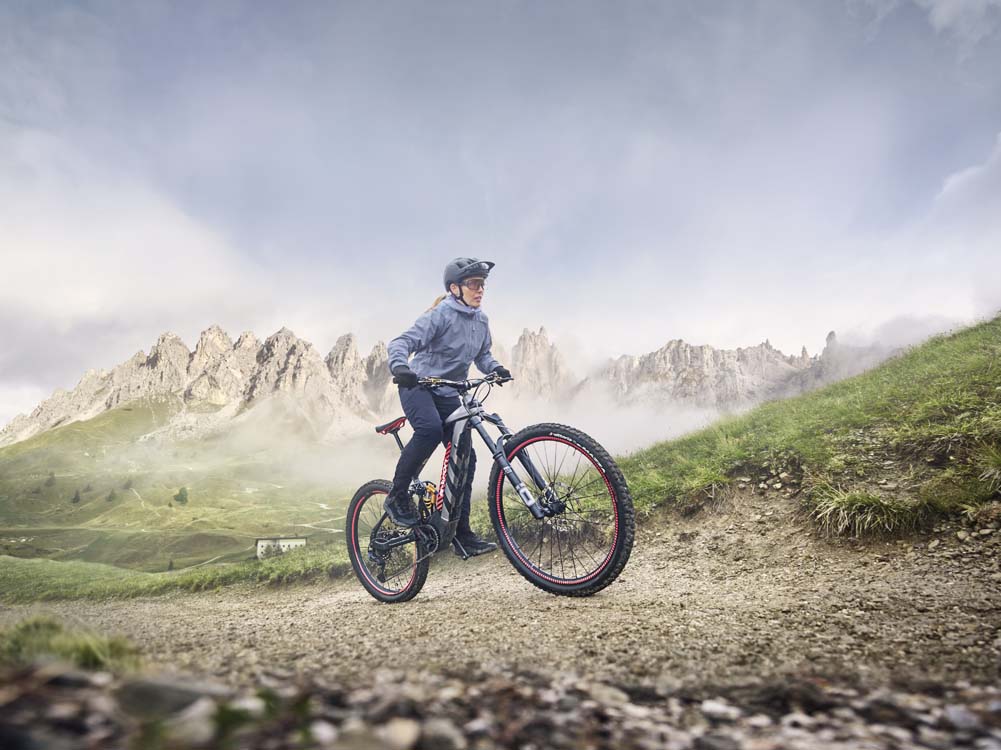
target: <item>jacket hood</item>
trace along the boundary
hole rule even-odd
[[[446,304],[454,309],[467,315],[475,315],[482,312],[482,308],[472,308],[458,301],[450,293],[443,302],[442,304]]]

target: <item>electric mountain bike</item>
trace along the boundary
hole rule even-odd
[[[425,583],[432,555],[449,548],[458,524],[460,498],[472,444],[471,432],[479,433],[494,458],[488,488],[489,516],[504,554],[519,573],[536,587],[556,595],[589,596],[611,584],[620,575],[631,553],[635,528],[633,504],[625,479],[608,452],[591,437],[572,427],[551,423],[535,424],[513,435],[497,413],[487,413],[482,404],[493,386],[508,381],[492,373],[484,378],[456,381],[434,378],[419,378],[418,388],[452,387],[459,393],[461,406],[445,419],[446,447],[439,484],[420,479],[421,467],[408,489],[418,508],[420,523],[413,527],[396,526],[382,508],[392,485],[388,480],[372,480],[359,488],[350,502],[346,517],[346,536],[352,568],[366,590],[381,603],[405,602],[416,596]],[[380,434],[392,435],[401,451],[404,447],[398,433],[407,420],[402,417],[374,429]],[[501,433],[495,442],[485,425],[493,424]]]

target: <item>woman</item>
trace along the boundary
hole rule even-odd
[[[511,377],[510,372],[494,359],[490,351],[492,343],[487,316],[480,310],[485,287],[485,281],[495,263],[474,258],[456,258],[445,267],[443,280],[446,292],[405,332],[388,344],[389,367],[399,385],[402,406],[415,433],[402,452],[393,479],[393,486],[384,504],[385,511],[394,523],[407,527],[419,524],[419,518],[410,497],[409,488],[412,479],[439,444],[445,441],[444,420],[462,404],[454,389],[442,387],[433,390],[417,387],[418,377],[438,377],[451,380],[465,380],[472,361],[483,374],[495,373],[504,378]],[[496,544],[483,540],[472,531],[469,524],[470,498],[475,465],[475,451],[470,451],[468,468],[461,494],[460,516],[453,545],[457,554],[464,557],[482,554],[496,549]],[[407,357],[416,355],[409,366]]]

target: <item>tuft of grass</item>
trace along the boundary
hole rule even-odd
[[[995,494],[1001,492],[1001,445],[988,445],[983,446],[978,453],[975,460],[975,464],[980,471],[979,480],[984,483],[989,491]]]
[[[817,524],[822,534],[830,536],[850,535],[855,537],[890,534],[917,527],[927,516],[927,507],[920,503],[910,502],[899,497],[878,495],[867,491],[847,491],[825,485],[814,490],[810,503],[810,516]]]
[[[126,639],[119,637],[103,637],[86,630],[68,630],[57,620],[50,617],[39,616],[28,619],[0,632],[0,664],[23,665],[41,657],[53,657],[67,661],[82,668],[107,670],[119,672],[139,668],[140,662],[138,650]]]

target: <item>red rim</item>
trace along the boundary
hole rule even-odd
[[[413,565],[410,579],[404,587],[398,590],[386,589],[373,579],[362,559],[362,553],[358,545],[357,524],[360,511],[365,504],[375,495],[384,495],[389,493],[377,490],[368,495],[356,505],[355,511],[352,517],[351,530],[351,543],[354,549],[358,568],[369,584],[381,593],[387,596],[396,596],[408,590],[413,583],[416,576],[417,568],[416,564]],[[416,556],[416,544],[415,546],[415,558]]]
[[[587,451],[575,443],[556,436],[540,436],[523,442],[511,451],[507,457],[510,462],[516,453],[524,447],[540,441],[557,441],[578,450],[587,458],[602,477],[612,499],[614,526],[612,543],[606,556],[599,567],[584,577],[572,579],[560,579],[549,575],[537,567],[522,554],[520,547],[511,537],[508,530],[502,504],[502,490],[505,477],[504,472],[499,472],[495,493],[495,503],[500,527],[508,546],[519,560],[536,575],[551,583],[564,586],[574,586],[590,581],[607,568],[611,561],[618,541],[619,527],[617,496],[602,468]]]

